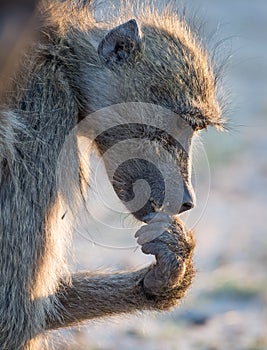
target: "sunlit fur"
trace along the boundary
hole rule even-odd
[[[66,189],[62,192],[55,181],[59,156],[66,138],[79,120],[98,109],[122,102],[144,102],[158,104],[177,113],[196,129],[205,128],[210,124],[222,129],[224,123],[216,96],[215,80],[207,53],[201,46],[200,42],[171,6],[160,12],[151,5],[132,3],[111,8],[100,21],[101,14],[97,2],[86,3],[51,1],[42,1],[38,13],[40,26],[36,29],[39,35],[22,57],[19,69],[15,71],[0,111],[0,234],[0,281],[1,286],[0,303],[0,349],[38,349],[38,340],[29,340],[43,333],[48,323],[58,319],[56,306],[58,302],[56,294],[62,283],[68,283],[69,276],[65,256],[69,235],[61,218],[66,213],[66,221],[71,214],[67,207],[72,198],[79,196],[81,182],[75,134],[70,140],[72,153],[64,158],[65,170],[73,176],[66,176]],[[134,67],[124,67],[115,72],[103,66],[97,54],[98,43],[109,29],[132,18],[136,18],[141,30],[144,43],[143,50]],[[153,307],[151,301],[146,305],[145,299],[139,298],[139,309],[167,309],[178,302],[190,284],[193,273],[191,268],[179,293],[172,293],[169,300],[163,300]],[[121,311],[122,307],[114,310],[114,303],[110,301],[110,315]],[[66,171],[62,171],[59,176],[63,185]],[[135,311],[129,307],[126,311]],[[96,12],[98,20],[93,17]],[[104,299],[109,300],[108,293]],[[95,125],[96,133],[99,125]]]
[[[179,17],[173,6],[168,6],[159,13],[153,5],[149,6],[135,2],[130,5],[126,3],[125,7],[121,7],[108,11],[105,3],[105,20],[93,23],[89,20],[93,30],[88,36],[87,32],[83,40],[76,38],[76,32],[71,33],[68,28],[68,35],[73,36],[73,44],[77,45],[76,49],[84,51],[84,46],[92,46],[92,54],[88,57],[84,57],[84,62],[81,66],[84,71],[82,78],[85,82],[90,108],[98,109],[115,103],[139,101],[159,104],[176,112],[197,127],[201,128],[211,125],[221,128],[224,124],[219,104],[216,99],[216,81],[208,55],[196,33],[192,33],[184,20]],[[107,31],[122,22],[121,18],[125,21],[135,17],[143,35],[143,50],[135,67],[124,67],[121,72],[111,72],[108,68],[104,69],[97,54],[97,45]],[[98,82],[97,90],[91,89],[86,72],[88,68],[89,79],[94,75]],[[112,89],[104,89],[108,78]],[[105,90],[106,98],[101,99]],[[82,21],[83,29],[86,22]]]

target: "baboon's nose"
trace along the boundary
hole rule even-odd
[[[179,211],[179,215],[180,214],[193,208],[195,205],[193,194],[191,194],[187,186],[184,186],[184,188],[183,201]]]
[[[194,206],[195,205],[191,202],[185,202],[187,203],[183,203],[179,211],[179,215],[180,214],[184,212],[193,208]]]

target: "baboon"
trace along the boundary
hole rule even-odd
[[[6,83],[8,87],[1,97],[0,122],[0,233],[0,349],[45,349],[45,331],[69,326],[93,318],[143,310],[167,310],[176,305],[185,294],[194,275],[192,257],[194,245],[193,233],[185,228],[178,214],[194,207],[194,195],[190,179],[191,174],[190,151],[192,138],[198,131],[211,125],[221,129],[224,122],[221,116],[221,109],[216,97],[216,78],[206,50],[175,9],[168,7],[159,11],[148,4],[119,5],[117,12],[104,20],[95,19],[96,2],[58,1],[41,1],[36,12],[36,35],[34,41],[29,40],[27,48],[20,58],[19,67]],[[76,126],[85,120],[82,135],[92,139],[100,157],[116,141],[136,133],[137,139],[146,136],[150,142],[149,151],[144,141],[142,152],[156,152],[162,142],[174,160],[169,166],[166,157],[158,156],[160,162],[181,173],[181,191],[170,209],[162,210],[162,182],[157,172],[144,160],[133,159],[118,167],[113,177],[109,175],[116,194],[126,205],[132,197],[132,187],[136,179],[146,177],[151,186],[151,200],[139,210],[128,207],[137,220],[146,224],[135,234],[144,253],[155,255],[156,263],[136,271],[128,271],[111,274],[87,272],[69,273],[65,256],[69,235],[59,226],[75,210],[79,209],[79,198],[83,185],[83,177],[79,161],[79,152],[76,137],[71,137],[72,146],[67,162],[70,175],[64,187],[57,180],[57,168],[63,145]],[[127,127],[109,128],[107,132],[101,132],[101,125],[109,122],[110,115],[106,115],[107,121],[100,118],[89,119],[91,114],[110,106],[126,103],[134,107],[139,102],[166,109],[183,120],[189,128],[183,144],[184,154],[178,143],[161,130],[134,122],[134,115]],[[158,125],[165,126],[168,122],[155,113],[150,120],[158,119]],[[108,174],[116,155],[105,161]],[[172,118],[171,127],[183,134]],[[64,203],[64,214],[60,210],[59,202]],[[146,238],[158,231],[152,240]],[[62,170],[61,179],[66,175]]]

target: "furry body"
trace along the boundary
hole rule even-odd
[[[111,105],[124,102],[143,102],[157,104],[179,114],[192,128],[192,132],[209,125],[222,126],[219,106],[215,97],[215,81],[207,54],[201,47],[184,22],[168,8],[163,14],[139,5],[132,10],[122,10],[120,15],[124,22],[134,17],[141,29],[134,51],[115,53],[114,63],[105,59],[106,51],[98,45],[107,33],[122,22],[118,17],[111,17],[110,22],[96,23],[88,6],[76,6],[69,2],[44,1],[40,4],[37,16],[43,20],[36,39],[30,42],[21,59],[19,67],[10,80],[8,89],[2,97],[2,106],[0,112],[0,295],[0,349],[44,349],[44,330],[71,325],[90,318],[148,309],[155,310],[165,310],[175,305],[184,295],[191,282],[194,272],[192,261],[194,242],[192,234],[187,232],[177,216],[171,216],[169,234],[161,236],[150,243],[140,243],[144,252],[157,256],[157,263],[143,270],[108,275],[85,272],[69,275],[65,260],[65,251],[69,237],[68,233],[60,230],[59,198],[69,204],[69,197],[77,195],[79,184],[79,158],[76,139],[72,140],[72,153],[69,158],[69,165],[76,177],[67,184],[73,187],[67,195],[57,184],[56,177],[58,159],[65,140],[77,123],[90,113]],[[98,134],[100,119],[91,124],[88,136]],[[189,173],[186,162],[184,182],[190,187]],[[116,59],[128,59],[125,64],[116,66]],[[161,267],[168,271],[166,281],[162,274]],[[112,42],[114,36],[110,35],[103,44]],[[100,153],[104,144],[97,144]]]

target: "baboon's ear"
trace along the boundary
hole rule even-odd
[[[122,65],[122,64],[134,61],[138,54],[141,50],[141,39],[137,23],[135,19],[132,19],[127,22],[116,27],[111,30],[102,40],[99,45],[98,49],[98,53],[103,62],[110,67],[116,64]]]

